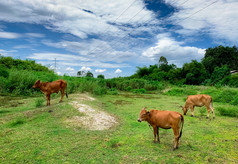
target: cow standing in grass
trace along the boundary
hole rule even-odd
[[[208,118],[209,118],[210,112],[211,109],[213,114],[213,119],[215,119],[215,115],[213,106],[212,105],[212,97],[208,95],[202,94],[198,95],[192,95],[188,96],[186,100],[184,108],[182,105],[182,109],[184,113],[185,116],[190,107],[192,113],[191,115],[193,118],[194,114],[194,108],[195,106],[200,107],[204,106],[205,105],[207,109],[208,112],[207,117]]]
[[[40,91],[45,94],[45,95],[47,99],[47,104],[45,105],[50,106],[50,95],[53,93],[57,93],[57,95],[60,90],[61,92],[61,97],[60,102],[62,102],[65,90],[67,87],[67,82],[63,80],[59,80],[51,82],[42,82],[39,80],[37,80],[33,86],[33,88],[40,88]],[[68,99],[68,95],[66,90],[66,96]]]
[[[156,135],[157,137],[157,141],[160,142],[159,135],[159,128],[168,129],[172,128],[173,130],[175,141],[174,146],[174,150],[178,148],[179,138],[181,138],[184,121],[183,115],[177,112],[173,111],[167,111],[153,110],[147,111],[145,110],[147,109],[143,108],[140,113],[139,119],[138,120],[139,122],[143,121],[147,121],[153,128],[154,134],[154,142],[156,142]]]

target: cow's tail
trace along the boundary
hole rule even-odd
[[[67,87],[67,82],[66,85],[66,96],[68,99]]]
[[[66,96],[68,99],[67,87],[66,89]]]
[[[184,118],[183,115],[180,115],[181,118],[180,125],[181,128],[179,138],[182,136],[182,131],[184,122]]]

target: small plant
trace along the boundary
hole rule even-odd
[[[142,88],[140,89],[136,89],[132,90],[134,94],[135,93],[141,94],[146,93],[146,89]]]
[[[38,109],[38,107],[42,107],[43,105],[44,99],[42,98],[38,98],[40,99],[36,99],[35,101],[35,105]]]
[[[108,92],[108,94],[113,95],[118,95],[118,90],[115,88],[111,88]]]
[[[131,85],[130,87],[129,85],[126,89],[127,91],[131,91],[132,89]]]

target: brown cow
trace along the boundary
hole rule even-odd
[[[60,102],[62,102],[64,94],[64,92],[67,87],[67,82],[63,80],[59,80],[51,82],[42,82],[39,80],[37,80],[33,86],[33,88],[40,88],[41,92],[44,93],[47,99],[47,104],[46,104],[47,106],[50,105],[50,95],[53,93],[57,93],[57,95],[60,90],[61,92],[61,98]],[[68,95],[66,90],[66,96],[68,99]]]
[[[184,107],[182,105],[182,109],[184,113],[185,116],[190,107],[192,114],[192,118],[194,115],[194,108],[195,106],[200,107],[204,106],[205,105],[207,109],[208,112],[207,117],[208,118],[209,118],[210,112],[211,109],[213,114],[213,119],[215,119],[215,115],[213,106],[212,105],[212,97],[208,95],[202,94],[200,95],[192,95],[188,96]]]
[[[175,139],[174,150],[179,147],[178,146],[180,136],[181,138],[184,121],[183,115],[177,112],[173,111],[167,111],[153,110],[147,111],[145,110],[147,109],[143,108],[140,113],[139,119],[138,120],[139,122],[143,121],[147,121],[153,128],[154,134],[154,142],[156,142],[156,135],[157,137],[157,141],[160,142],[159,135],[159,128],[168,129],[172,128],[173,130]]]

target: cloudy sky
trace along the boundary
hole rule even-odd
[[[169,62],[181,67],[185,62],[189,62],[194,59],[199,61],[204,57],[205,49],[219,45],[228,46],[233,46],[238,44],[238,0],[129,0],[36,0],[32,1],[28,0],[9,0],[7,1],[0,1],[0,53],[4,56],[11,56],[15,58],[36,60],[36,62],[54,69],[59,74],[65,74],[76,76],[78,71],[91,71],[96,76],[102,73],[107,78],[122,76],[128,76],[134,74],[137,66],[141,67],[158,63],[160,56],[165,56]]]

